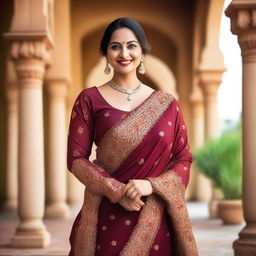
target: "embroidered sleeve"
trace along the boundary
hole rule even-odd
[[[125,185],[111,177],[106,171],[88,160],[90,155],[94,136],[94,131],[92,109],[90,100],[87,95],[82,92],[76,100],[72,110],[69,129],[68,140],[67,157],[67,161],[68,169],[75,175],[77,179],[85,185],[91,192],[99,195],[103,195],[109,198],[111,202],[115,203],[118,202],[122,195],[123,188]]]
[[[170,160],[164,172],[160,176],[148,178],[152,183],[153,191],[159,191],[161,186],[165,186],[165,184],[169,182],[170,177],[172,177],[171,173],[173,172],[180,178],[181,184],[183,184],[184,188],[187,187],[189,179],[190,173],[190,168],[192,161],[192,156],[188,142],[188,138],[185,124],[182,115],[178,102],[174,100],[173,105],[175,113],[175,119],[174,138],[171,155],[170,156]]]

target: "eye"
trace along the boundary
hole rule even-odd
[[[132,49],[137,47],[137,45],[135,44],[129,44],[128,47],[128,49]]]
[[[120,46],[116,44],[113,44],[111,47],[112,50],[116,50],[120,49]]]

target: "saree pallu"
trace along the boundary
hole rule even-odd
[[[125,256],[147,256],[151,255],[172,256],[194,256],[198,254],[186,206],[184,192],[189,180],[189,171],[192,159],[187,139],[186,129],[178,103],[170,94],[155,90],[145,101],[132,111],[111,123],[101,124],[108,127],[97,142],[97,122],[94,115],[100,111],[95,111],[95,105],[92,101],[92,96],[99,93],[95,87],[83,91],[79,96],[73,108],[69,130],[68,145],[68,169],[86,186],[84,194],[84,203],[73,225],[70,237],[71,249],[69,256],[104,256],[112,256],[116,255]],[[147,197],[141,197],[145,204],[139,212],[128,212],[117,203],[123,195],[123,189],[130,179],[147,179],[151,182],[153,189],[153,194]],[[88,160],[93,140],[97,143],[96,160],[93,164]],[[104,117],[109,117],[112,112],[102,113]]]

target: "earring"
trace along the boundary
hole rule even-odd
[[[145,74],[146,71],[145,70],[143,59],[142,58],[140,65],[139,64],[139,68],[138,72],[141,74]]]
[[[108,75],[109,73],[110,75],[111,70],[109,66],[108,60],[107,62],[106,60],[106,65],[104,69],[104,73]]]

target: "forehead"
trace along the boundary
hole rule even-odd
[[[127,42],[135,40],[138,41],[138,39],[137,38],[133,32],[133,31],[128,28],[122,28],[115,30],[112,34],[110,42],[114,41],[117,42]]]

